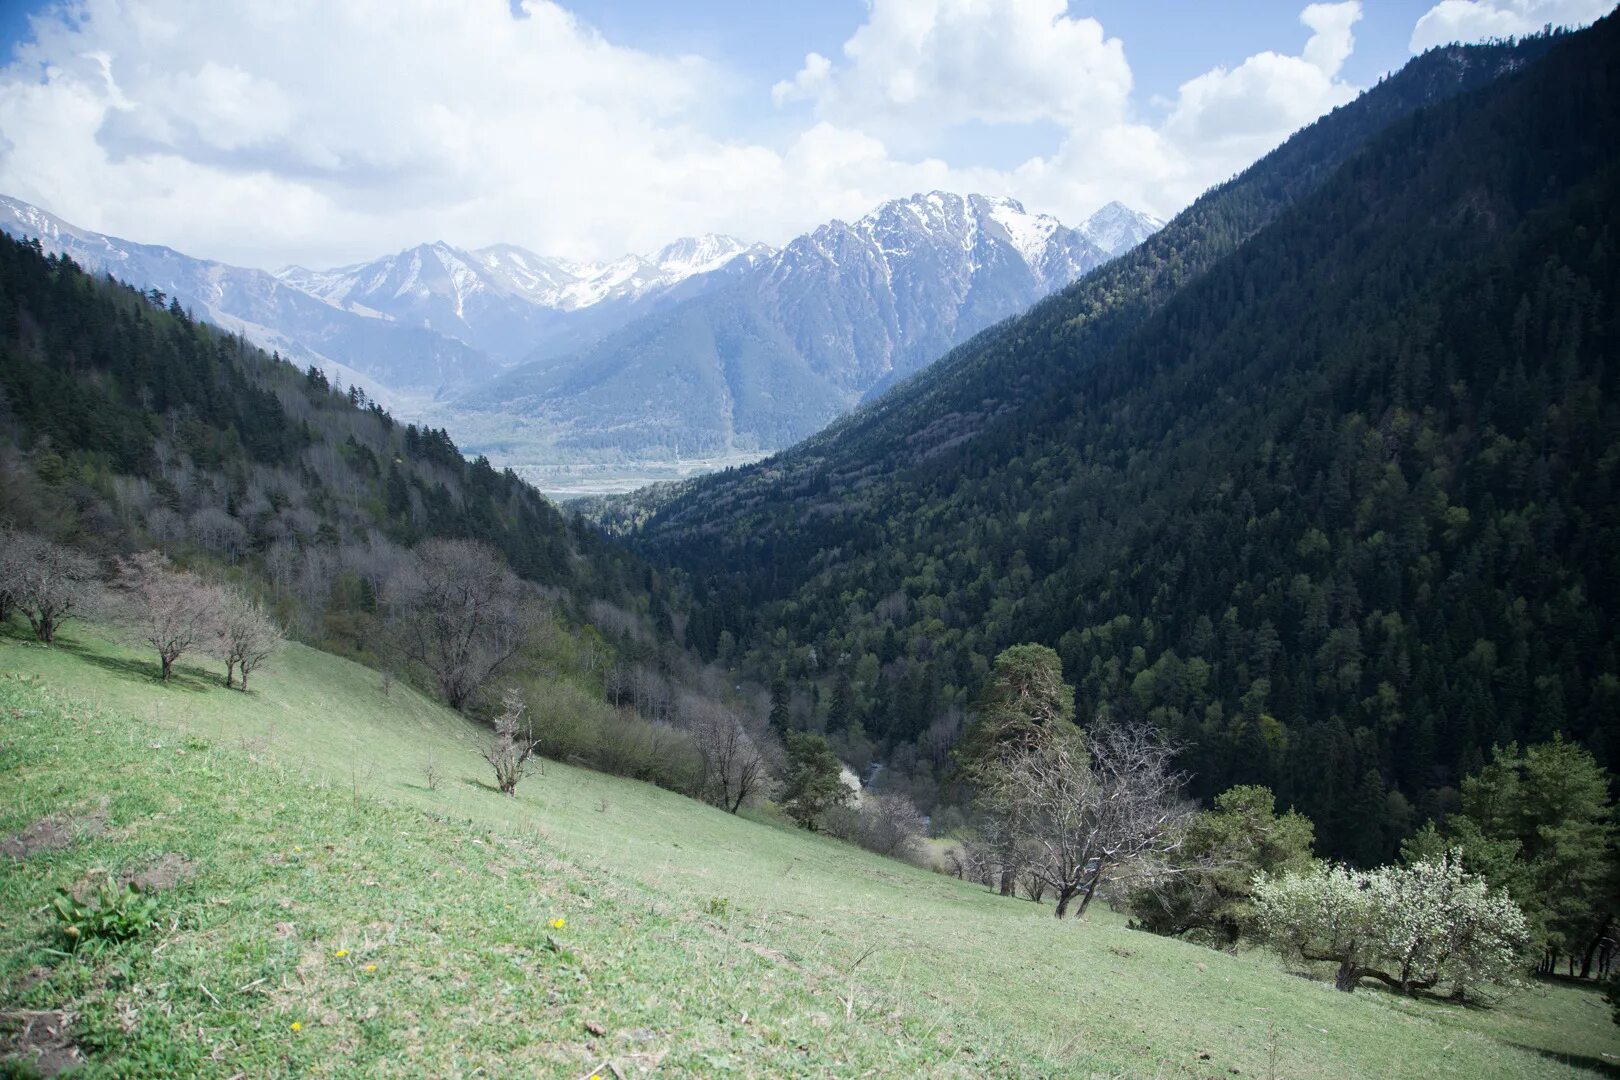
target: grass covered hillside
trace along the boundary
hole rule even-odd
[[[10,633],[0,643],[0,1040],[46,1067],[82,1063],[85,1075],[836,1075],[1569,1077],[1607,1074],[1620,1058],[1620,1034],[1595,991],[1540,983],[1487,1010],[1367,991],[1346,996],[1261,952],[1228,954],[1130,930],[1110,911],[1060,924],[1048,910],[780,825],[765,815],[735,817],[651,786],[548,762],[508,799],[493,791],[480,752],[485,735],[460,717],[356,664],[290,644],[247,694],[222,688],[215,673],[184,666],[168,687],[153,680],[150,663],[77,624],[50,650]],[[144,873],[156,879],[156,927],[127,941],[66,955],[50,904],[60,889]]]

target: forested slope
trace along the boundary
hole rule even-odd
[[[782,457],[693,486],[642,527],[642,548],[715,585],[696,631],[791,685],[831,687],[815,723],[863,724],[895,766],[893,779],[925,794],[948,772],[953,708],[968,702],[997,650],[1021,640],[1057,646],[1086,718],[1143,716],[1182,740],[1200,792],[1259,781],[1313,816],[1326,850],[1370,862],[1388,856],[1404,830],[1446,807],[1450,785],[1493,743],[1567,733],[1615,762],[1620,670],[1616,641],[1620,413],[1615,402],[1617,23],[1613,17],[1580,34],[1428,54],[1193,206],[1152,241],[1024,317],[991,331],[869,409]]]
[[[651,575],[595,531],[570,520],[514,474],[463,458],[446,432],[401,425],[357,388],[340,389],[192,318],[180,305],[86,273],[69,258],[45,256],[36,245],[0,236],[0,518],[110,556],[150,545],[241,572],[280,578],[314,639],[375,600],[370,591],[388,551],[432,537],[477,539],[500,551],[518,574],[582,609],[592,598],[610,598],[644,609]]]

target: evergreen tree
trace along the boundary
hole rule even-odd
[[[852,684],[847,671],[840,668],[835,678],[827,716],[827,730],[832,733],[842,732],[848,728],[854,718],[854,696]]]
[[[1589,957],[1616,915],[1614,885],[1616,873],[1614,809],[1609,797],[1610,777],[1585,749],[1556,737],[1550,742],[1520,750],[1516,745],[1495,749],[1489,763],[1461,784],[1461,810],[1446,821],[1446,832],[1461,849],[1468,865],[1514,896],[1527,915],[1536,938],[1551,960],[1560,955],[1579,957],[1589,967]],[[1432,827],[1405,847],[1410,856],[1434,847]]]
[[[831,808],[847,804],[856,794],[843,780],[841,763],[825,738],[813,733],[790,733],[786,738],[787,767],[782,796],[782,807],[792,820],[811,831],[818,831],[824,814]]]
[[[1010,647],[998,655],[979,706],[978,715],[958,752],[958,761],[969,775],[987,766],[1000,750],[1009,745],[1028,741],[1042,733],[1053,734],[1073,730],[1073,688],[1064,681],[1062,661],[1054,650],[1034,643]]]
[[[787,734],[790,722],[789,701],[789,694],[785,671],[779,668],[770,685],[770,709],[768,718],[771,726],[778,734],[783,736]]]

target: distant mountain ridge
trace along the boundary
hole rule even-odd
[[[753,255],[707,292],[635,321],[571,356],[541,355],[459,401],[467,410],[515,414],[538,419],[553,429],[563,453],[717,454],[785,446],[817,430],[887,381],[912,373],[979,331],[1026,308],[1132,247],[1163,223],[1113,202],[1077,228],[1048,215],[1031,213],[1013,198],[933,192],[890,201],[853,223],[832,220],[768,255]]]
[[[1163,223],[1113,202],[1075,228],[1006,198],[936,192],[889,201],[853,223],[831,221],[777,249],[716,234],[682,238],[653,253],[594,263],[545,256],[509,243],[468,250],[440,241],[328,271],[291,266],[272,272],[204,259],[79,228],[29,203],[0,196],[0,232],[39,239],[46,248],[144,289],[158,288],[204,319],[367,392],[402,415],[433,418],[467,433],[470,446],[506,463],[665,459],[749,453],[788,446],[961,343],[1138,244]]]
[[[468,251],[442,242],[424,244],[380,259],[324,271],[291,266],[275,272],[278,278],[338,308],[432,329],[486,352],[499,361],[516,362],[538,350],[547,355],[583,343],[591,336],[572,333],[571,320],[594,308],[614,312],[607,321],[627,322],[655,303],[657,297],[689,279],[716,272],[736,258],[769,255],[769,247],[714,234],[680,239],[649,256],[631,254],[609,262],[591,263],[548,257],[508,243]],[[599,326],[604,319],[578,320]]]
[[[25,202],[0,195],[0,231],[22,238],[38,238],[45,250],[67,254],[83,266],[145,289],[158,288],[208,321],[305,365],[314,363],[347,383],[361,382],[388,400],[388,390],[417,390],[429,396],[463,389],[491,377],[498,370],[488,356],[460,341],[428,330],[339,309],[267,272],[188,256],[168,247],[138,243],[82,229]]]
[[[386,403],[447,398],[490,380],[506,365],[533,354],[574,351],[644,314],[702,292],[706,279],[740,256],[754,259],[771,249],[720,236],[683,237],[650,256],[631,255],[606,263],[585,263],[541,256],[514,245],[496,245],[471,252],[438,241],[370,262],[322,272],[291,266],[274,273],[190,256],[165,246],[140,243],[84,229],[21,200],[0,196],[0,232],[39,239],[48,250],[68,254],[81,264],[140,287],[160,289],[207,320],[306,365],[313,363],[346,382],[360,382]]]

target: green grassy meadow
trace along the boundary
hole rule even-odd
[[[159,686],[153,662],[75,623],[49,651],[13,633],[0,637],[0,838],[54,813],[82,833],[66,846],[4,861],[0,877],[0,1039],[15,1039],[31,1014],[65,1009],[83,1075],[337,1076],[962,1075],[1101,1077],[1577,1077],[1620,1073],[1620,1031],[1597,992],[1544,982],[1484,1010],[1366,990],[1347,996],[1259,951],[1232,955],[1132,931],[1110,911],[1059,924],[1048,907],[1013,900],[784,826],[764,812],[736,817],[650,786],[549,762],[507,799],[488,786],[479,732],[458,716],[356,664],[290,644],[244,694],[221,687],[217,671],[182,663],[176,683]],[[60,888],[179,854],[193,875],[160,895],[160,926],[91,959],[61,954],[48,903]]]

